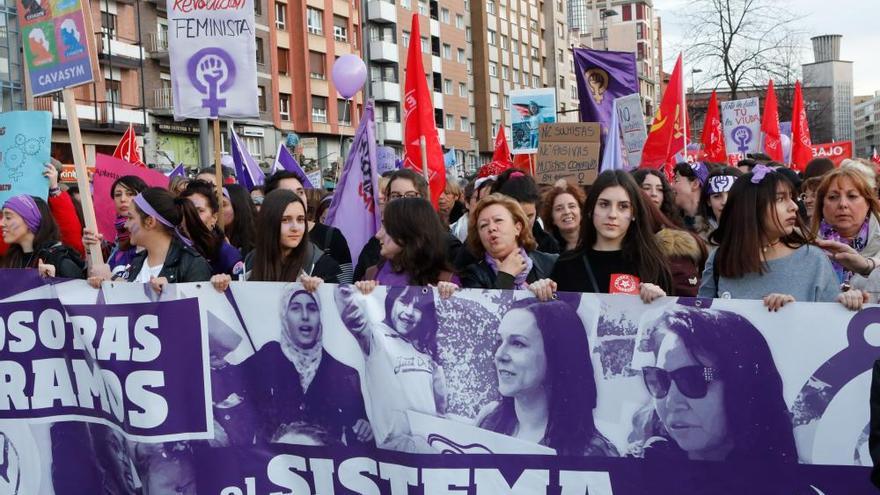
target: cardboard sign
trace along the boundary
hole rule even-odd
[[[747,154],[760,152],[761,134],[760,128],[761,118],[758,97],[738,100],[728,101],[721,103],[721,109],[726,149],[728,153],[728,160],[732,165],[744,158]]]
[[[838,141],[840,142],[830,143],[812,144],[812,150],[813,158],[827,158],[833,161],[835,166],[839,167],[841,163],[844,159],[852,158],[853,154],[853,141]]]
[[[14,111],[0,114],[0,177],[0,204],[15,195],[25,194],[46,199],[48,192],[48,181],[43,174],[45,166],[50,160],[51,126],[51,116],[50,112],[34,111]]]
[[[90,55],[90,38],[92,34],[88,28],[87,19],[80,0],[57,0],[50,2],[46,1],[18,0],[18,16],[24,52],[24,59],[33,95],[38,96],[54,92],[63,89],[93,82],[93,64]]]
[[[623,143],[627,154],[627,161],[631,167],[637,167],[641,162],[642,150],[647,139],[647,131],[643,114],[642,115],[641,96],[637,93],[618,98],[615,101]]]
[[[111,194],[111,188],[114,182],[120,177],[130,175],[140,177],[150,186],[167,188],[170,179],[156,170],[140,167],[108,155],[97,154],[93,185],[93,193],[98,226],[99,230],[106,239],[114,239],[116,233],[114,225],[116,218],[116,210]]]
[[[566,123],[546,124],[540,125],[540,139],[538,149],[535,176],[537,182],[545,184],[551,184],[563,178],[574,184],[583,185],[589,185],[593,183],[598,175],[601,132],[599,123]]]

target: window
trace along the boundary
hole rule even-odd
[[[448,44],[443,44],[443,48],[442,55],[443,53],[443,58],[449,60],[452,58],[452,49],[450,45]]]
[[[407,47],[409,47],[408,46],[410,42],[410,33],[407,31],[403,31],[401,37],[402,44]]]
[[[510,71],[508,66],[502,66],[502,79],[507,80],[509,80],[510,75]]]
[[[351,126],[352,120],[352,114],[354,110],[351,103],[343,99],[337,99],[337,106],[338,124],[345,126]]]
[[[625,21],[631,21],[632,19],[632,4],[625,4],[621,6],[622,12],[622,20]]]
[[[468,93],[467,86],[465,83],[459,83],[459,96],[462,97],[467,97]]]
[[[531,58],[535,60],[538,60],[539,58],[539,51],[537,47],[531,47]]]
[[[510,108],[510,101],[509,96],[505,95],[503,100],[505,109]]]
[[[348,19],[343,17],[338,16],[334,16],[334,37],[336,41],[343,42],[348,42]]]
[[[311,78],[318,79],[326,79],[325,64],[325,55],[319,52],[309,51],[309,69]]]
[[[489,0],[486,5],[487,13],[491,14],[495,14],[496,12],[496,5],[494,0]]]
[[[499,101],[499,97],[498,93],[491,92],[490,95],[490,106],[493,108],[499,108],[500,104]]]
[[[642,23],[637,23],[636,27],[637,33],[637,39],[642,40],[646,39],[646,25]]]
[[[561,22],[557,22],[557,35],[559,39],[564,39],[565,37],[565,25]]]
[[[497,35],[495,31],[493,30],[488,30],[488,44],[491,46],[496,46],[497,40]]]
[[[290,121],[290,94],[280,93],[279,96],[279,113],[281,121]]]
[[[443,129],[444,127],[444,116],[443,109],[435,109],[434,112],[435,126],[439,129]]]
[[[571,99],[577,100],[578,98],[578,96],[577,85],[571,85],[570,87]]]
[[[518,69],[513,69],[513,77],[512,82],[516,84],[519,84],[520,82],[520,73]]]
[[[262,16],[262,0],[254,0],[254,11],[256,16]]]
[[[266,112],[267,108],[266,98],[265,93],[265,86],[258,86],[258,104],[260,112]]]
[[[472,59],[468,59],[467,62],[467,70],[468,74],[471,74],[473,70],[473,66]]]
[[[468,119],[464,117],[460,117],[460,131],[463,132],[468,132],[469,128],[469,124]]]
[[[421,48],[422,52],[427,53],[431,53],[431,46],[430,39],[426,37],[422,37],[421,40]]]
[[[471,30],[470,28],[466,28],[466,41],[468,42],[472,42],[472,35]]]
[[[263,39],[256,37],[256,61],[259,67],[265,64],[265,59],[264,46]]]
[[[418,0],[418,11],[420,15],[428,16],[429,14],[429,9],[428,2],[425,0]]]
[[[407,9],[410,9],[411,11],[411,1],[409,0],[401,0],[401,6]]]
[[[456,14],[455,23],[456,27],[459,29],[463,29],[465,28],[463,15],[459,14]]]
[[[501,39],[501,47],[504,51],[509,49],[509,40],[508,36],[502,34]]]
[[[541,83],[540,78],[538,75],[533,75],[532,78],[533,85],[531,85],[535,88],[539,88],[541,87]]]
[[[312,121],[315,123],[327,123],[327,98],[319,96],[312,96]]]
[[[645,13],[646,9],[644,4],[636,4],[636,19],[641,20],[645,19]]]
[[[242,141],[249,154],[256,159],[262,158],[263,154],[263,137],[255,136],[241,136]]]
[[[287,4],[279,2],[275,4],[276,24],[276,28],[280,30],[286,30],[286,18]]]
[[[116,14],[111,13],[102,11],[101,13],[102,33],[109,38],[115,38],[115,34],[117,27],[117,18]]]
[[[457,51],[457,62],[462,64],[465,63],[465,50],[460,48]]]
[[[121,85],[120,81],[105,79],[106,97],[106,101],[112,105],[116,106],[120,104],[121,100]]]
[[[452,95],[453,93],[453,84],[452,80],[448,79],[445,79],[443,83],[443,93],[448,95]]]
[[[444,126],[448,129],[454,129],[455,125],[455,118],[452,114],[447,114],[446,117],[446,126]]]
[[[494,62],[490,62],[488,65],[488,69],[489,75],[493,77],[497,77],[497,64]]]
[[[280,47],[277,49],[278,69],[279,74],[287,75],[289,72],[289,49]]]
[[[440,14],[440,18],[441,22],[448,24],[450,23],[450,11],[446,8],[442,8]]]
[[[559,80],[558,85],[559,83],[559,89],[563,89],[564,91],[565,85],[565,80],[564,76],[559,76]]]
[[[317,35],[323,35],[323,11],[312,7],[307,7],[307,28],[309,33]]]
[[[558,55],[557,57],[559,62],[563,62],[564,60],[564,53],[563,49],[558,49]]]

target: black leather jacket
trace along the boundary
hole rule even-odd
[[[180,283],[209,281],[212,275],[212,270],[210,265],[199,253],[192,248],[185,246],[177,238],[173,239],[161,271],[158,277],[166,277],[169,283]],[[127,281],[132,282],[138,277],[147,257],[147,253],[145,249],[136,255],[123,275]]]
[[[505,289],[514,289],[514,277],[509,274],[502,272],[497,275],[484,259],[467,267],[460,275],[462,286],[466,288]],[[558,257],[558,254],[550,254],[538,251],[534,251],[527,253],[533,262],[533,266],[526,279],[527,283],[532,283],[541,279],[548,278]]]

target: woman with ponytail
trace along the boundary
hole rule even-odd
[[[213,235],[202,222],[195,207],[189,199],[175,197],[164,188],[151,187],[138,194],[133,201],[126,227],[130,234],[130,242],[141,249],[120,277],[130,282],[149,283],[156,292],[161,292],[165,284],[207,281],[211,278],[212,270],[201,251],[213,241]],[[101,273],[93,273],[89,280],[93,285],[110,278],[107,265]]]

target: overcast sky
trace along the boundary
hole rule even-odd
[[[877,52],[880,48],[880,0],[797,0],[787,5],[796,6],[799,15],[805,16],[799,27],[807,33],[803,41],[805,49],[802,59],[803,64],[814,61],[809,37],[822,34],[842,34],[841,59],[853,61],[854,81],[854,95],[872,94],[876,91],[880,91],[880,57]],[[697,0],[654,0],[655,11],[662,19],[664,54],[664,69],[670,73],[678,53],[671,48],[681,43],[687,12],[687,6]],[[776,3],[785,4],[785,0],[766,0]],[[685,73],[689,70],[685,59]]]

